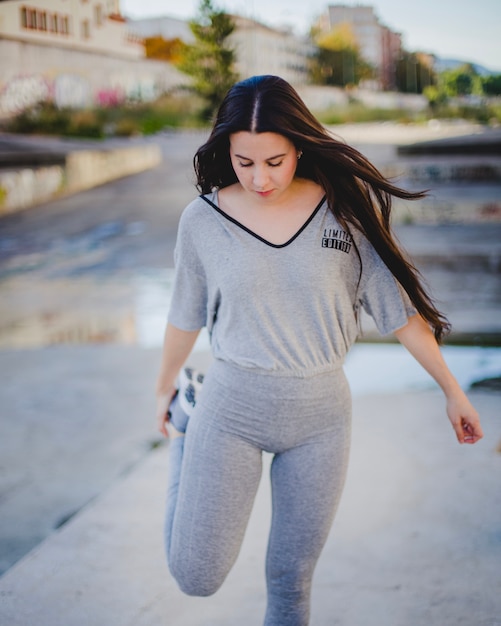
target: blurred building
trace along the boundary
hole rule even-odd
[[[4,0],[0,5],[0,36],[6,39],[47,46],[56,46],[62,49],[93,51],[129,59],[138,59],[144,56],[141,41],[128,33],[125,20],[120,14],[119,4],[118,0],[29,0],[25,3],[13,0]]]
[[[114,103],[129,98],[149,100],[185,81],[184,77],[168,64],[145,59],[144,48],[140,38],[130,34],[126,21],[120,14],[119,0],[29,0],[22,2],[15,0],[2,0],[0,4],[0,114],[7,115],[44,99],[52,99],[60,106],[83,106]]]
[[[229,39],[229,45],[234,48],[236,55],[236,70],[242,79],[253,75],[264,74],[270,74],[279,75],[286,80],[297,85],[305,84],[308,80],[308,70],[307,63],[311,45],[308,40],[295,36],[290,30],[273,28],[254,20],[236,15],[231,15],[236,27]],[[131,32],[144,38],[160,36],[167,40],[179,38],[186,43],[192,43],[194,38],[187,22],[169,17],[128,20],[128,24]]]
[[[363,6],[329,5],[318,21],[317,26],[320,33],[327,33],[337,28],[345,25],[349,26],[359,46],[361,56],[375,68],[377,74],[377,78],[373,88],[385,90],[389,90],[395,88],[396,64],[402,53],[402,45],[401,34],[393,31],[379,22],[372,6]]]
[[[194,37],[187,21],[169,16],[159,16],[150,18],[127,18],[128,29],[130,33],[142,39],[150,37],[161,37],[166,40],[170,40],[179,39],[186,43],[193,43]]]
[[[288,30],[272,28],[254,20],[238,16],[232,16],[236,26],[235,32],[230,37],[237,56],[236,69],[243,79],[254,75],[267,74],[277,75],[295,85],[301,85],[308,82],[308,57],[310,53],[311,45],[306,39],[298,37]]]

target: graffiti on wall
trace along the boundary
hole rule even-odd
[[[43,101],[52,101],[59,107],[84,108],[93,104],[100,106],[114,106],[128,100],[143,101],[151,101],[159,95],[161,90],[154,76],[138,75],[134,73],[120,72],[111,76],[107,85],[94,88],[89,80],[80,75],[69,73],[58,74],[52,78],[40,74],[17,76],[5,84],[0,86],[0,114],[7,115],[13,115]]]
[[[116,73],[110,77],[111,87],[123,94],[123,99],[147,101],[150,101],[159,95],[157,85],[153,77],[145,76],[139,76],[125,72]]]
[[[51,98],[51,86],[49,81],[44,77],[40,75],[30,75],[28,76],[18,76],[3,86],[0,92],[0,113],[7,114],[14,114],[32,106],[38,102],[47,100]]]
[[[55,104],[59,107],[82,108],[89,106],[92,102],[92,98],[91,85],[86,79],[81,76],[72,74],[60,74],[54,79],[53,92],[53,97]]]

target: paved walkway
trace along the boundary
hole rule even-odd
[[[501,431],[498,393],[475,392],[471,395],[483,418],[486,438],[474,447],[458,446],[446,419],[441,395],[433,390],[416,392],[357,396],[354,403],[354,435],[349,478],[336,522],[316,572],[311,626],[501,626],[501,560],[499,478],[501,467]],[[64,432],[56,432],[61,449],[66,439],[73,450],[81,437],[81,451],[75,453],[75,464],[65,463],[67,476],[58,476],[58,459],[54,459],[54,476],[49,475],[50,457],[39,463],[48,480],[75,485],[75,490],[82,489],[79,454],[94,455],[86,460],[102,466],[107,455],[130,458],[133,441],[137,455],[131,470],[108,476],[108,485],[78,513],[0,578],[0,623],[10,626],[258,626],[261,622],[265,603],[263,573],[266,538],[269,524],[269,492],[265,473],[242,552],[224,587],[213,598],[201,599],[182,596],[168,573],[163,556],[162,527],[168,444],[138,456],[137,443],[141,438],[154,443],[149,387],[157,364],[158,351],[142,351],[141,361],[134,349],[100,348],[76,365],[75,354],[53,352],[48,370],[40,375],[54,379],[68,366],[71,377],[93,367],[88,383],[70,384],[51,403],[60,415],[62,402],[74,419],[65,421]],[[38,426],[34,418],[24,437],[44,436],[47,397]],[[113,449],[114,430],[131,428],[130,440]],[[78,396],[85,397],[87,387],[95,398],[80,411]],[[105,430],[101,428],[100,411],[111,411]],[[199,352],[197,366],[205,363],[207,355]],[[106,387],[96,382],[106,377]],[[130,374],[135,362],[136,377]]]
[[[153,427],[153,387],[159,360],[159,349],[117,346],[65,346],[35,350],[0,350],[1,389],[0,458],[8,471],[0,475],[0,516],[8,549],[2,551],[10,562],[34,548],[0,578],[0,625],[19,626],[260,626],[264,609],[264,552],[269,523],[269,493],[264,477],[241,555],[225,586],[213,597],[205,599],[183,597],[169,576],[163,557],[162,526],[168,445],[162,445]],[[471,395],[482,416],[486,437],[477,447],[458,446],[444,416],[443,398],[431,388],[410,392],[383,392],[375,379],[380,394],[360,395],[356,390],[353,449],[348,482],[334,528],[317,570],[314,588],[312,626],[501,626],[501,553],[499,481],[501,458],[500,393],[475,392]],[[424,266],[433,285],[456,305],[451,310],[453,321],[465,332],[499,333],[499,241],[497,225],[480,224],[455,231],[455,226],[399,228],[399,237]],[[380,365],[385,380],[402,376]],[[194,355],[201,365],[209,358],[204,352]],[[160,233],[164,250],[169,250],[164,232]],[[452,264],[463,278],[446,270]],[[434,269],[425,265],[432,256]]]

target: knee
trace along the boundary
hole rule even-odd
[[[181,591],[187,595],[191,596],[204,597],[210,596],[217,592],[224,581],[224,577],[218,577],[215,572],[211,571],[211,568],[205,569],[199,566],[191,567],[185,560],[181,563],[169,562],[169,568],[171,573]]]

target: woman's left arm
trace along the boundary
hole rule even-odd
[[[435,380],[443,391],[447,402],[447,414],[455,431],[459,443],[476,443],[483,435],[478,414],[446,364],[439,347],[430,328],[420,315],[413,315],[405,326],[394,333],[397,339]]]

